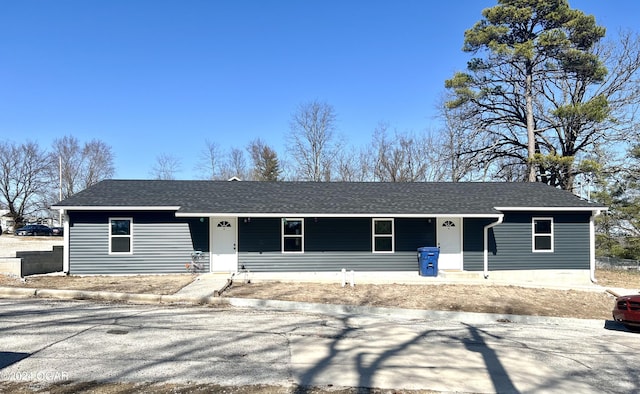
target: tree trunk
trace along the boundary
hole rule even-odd
[[[537,182],[536,174],[534,162],[535,148],[535,126],[533,110],[533,90],[532,86],[533,82],[533,74],[532,67],[529,63],[527,67],[525,86],[526,114],[527,136],[528,158],[527,162],[528,182]]]

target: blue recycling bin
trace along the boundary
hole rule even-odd
[[[438,247],[422,247],[418,249],[418,254],[419,270],[420,276],[431,276],[436,277],[438,272],[438,260],[440,251]]]

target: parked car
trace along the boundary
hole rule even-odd
[[[617,297],[613,311],[613,319],[623,324],[627,328],[632,331],[640,331],[640,294],[635,295],[628,295]]]
[[[52,235],[52,230],[48,226],[36,224],[28,225],[23,227],[19,228],[15,231],[15,235],[22,236],[32,235],[33,236],[40,235],[44,235],[48,236]]]
[[[64,231],[63,227],[53,227],[51,228],[52,232],[52,235],[57,236],[63,236]]]

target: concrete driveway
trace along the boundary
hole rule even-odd
[[[48,251],[52,250],[53,246],[60,246],[64,245],[64,238],[56,236],[17,236],[10,234],[2,234],[0,237],[0,257],[15,257],[15,253],[18,251]]]
[[[640,388],[640,378],[637,372],[640,336],[625,331],[616,324],[593,321],[547,319],[538,323],[521,323],[430,319],[360,314],[323,314],[192,307],[105,304],[77,301],[14,300],[0,299],[0,379],[6,381],[33,381],[50,384],[63,380],[133,382],[215,383],[223,385],[269,384],[287,386],[293,384],[342,387],[371,387],[403,389],[427,389],[450,392],[532,392],[629,393]]]

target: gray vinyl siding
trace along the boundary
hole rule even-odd
[[[538,212],[534,213],[506,213],[502,224],[493,227],[489,240],[489,270],[520,270],[543,269],[589,269],[590,261],[589,213],[551,213]],[[532,217],[554,217],[554,252],[532,252]]]
[[[311,252],[295,254],[284,254],[275,252],[267,253],[246,253],[239,253],[239,262],[240,268],[244,268],[254,272],[338,272],[343,268],[356,271],[418,271],[417,252],[398,252],[390,254],[376,254],[364,252]]]
[[[238,265],[255,272],[316,271],[338,271],[343,268],[358,271],[417,271],[416,248],[436,245],[435,219],[423,218],[394,218],[395,253],[372,253],[372,218],[304,218],[305,253],[281,253],[281,218],[242,218],[238,220]],[[113,212],[70,212],[69,242],[70,274],[130,274],[183,273],[194,249],[205,252],[204,269],[209,272],[209,220],[205,218],[176,218],[173,211]],[[503,223],[489,230],[489,270],[568,269],[588,269],[590,252],[589,225],[590,213],[528,212],[506,212]],[[483,228],[496,219],[465,218],[463,228],[463,243],[464,271],[479,271],[483,269]],[[109,254],[109,220],[113,217],[133,218],[132,254]],[[554,217],[554,252],[532,252],[532,217]]]
[[[417,247],[435,246],[435,219],[395,218],[394,223],[395,253],[372,253],[372,218],[308,218],[304,218],[304,253],[281,253],[281,218],[240,218],[239,223],[239,269],[245,268],[255,272],[290,272],[338,271],[343,268],[361,271],[417,271]]]
[[[349,252],[372,252],[372,218],[304,218],[304,234],[305,252],[328,252],[332,251]],[[281,224],[282,218],[239,218],[239,252],[281,252]],[[396,218],[394,222],[395,232],[395,251],[415,251],[418,247],[435,245],[435,219]]]
[[[484,268],[484,227],[489,224],[494,222],[498,219],[474,218],[464,219],[463,232],[463,270],[468,271],[482,271]],[[488,232],[492,232],[491,228]]]
[[[371,219],[365,218],[355,218],[351,219],[339,218],[304,218],[304,236],[305,252],[350,251],[371,251]],[[239,218],[239,252],[281,252],[281,230],[282,218]]]
[[[190,257],[193,250],[209,251],[208,234],[208,220],[190,219],[177,219],[169,215],[151,215],[147,213],[112,212],[96,214],[70,214],[71,223],[69,231],[70,274],[139,274],[186,273],[185,265],[191,261]],[[132,254],[109,254],[109,217],[129,217],[133,219],[132,228]],[[209,271],[208,253],[204,253],[205,257],[202,261],[205,273]]]

